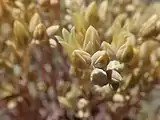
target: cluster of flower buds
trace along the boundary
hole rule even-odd
[[[132,96],[129,91],[133,91],[132,90],[138,86],[142,89],[138,90],[143,92],[146,88],[145,84],[149,84],[160,77],[159,75],[160,71],[159,52],[158,52],[160,47],[159,40],[159,19],[160,21],[159,13],[155,12],[157,8],[155,4],[152,4],[148,7],[141,3],[130,0],[112,1],[104,0],[100,2],[96,1],[90,3],[90,4],[83,2],[76,3],[76,0],[74,2],[77,6],[82,3],[82,6],[78,8],[70,9],[67,6],[68,14],[66,14],[66,18],[71,17],[71,19],[66,20],[65,24],[68,24],[68,26],[62,30],[62,37],[56,36],[60,44],[61,44],[68,55],[71,65],[70,69],[70,73],[78,78],[80,84],[80,88],[87,90],[92,93],[96,96],[101,96],[101,98],[108,98],[113,97],[113,100],[118,101],[117,99],[129,100]],[[72,6],[71,3],[66,5]],[[91,92],[88,88],[87,87],[91,88]],[[149,10],[151,12],[147,14]],[[125,91],[128,91],[127,95]],[[112,6],[116,6],[116,8]]]

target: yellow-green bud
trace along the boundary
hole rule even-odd
[[[89,69],[89,67],[91,63],[91,58],[90,54],[82,50],[74,50],[72,54],[72,58],[74,67],[81,69]]]
[[[128,62],[132,60],[133,56],[133,47],[130,45],[126,43],[127,44],[122,45],[118,50],[116,55],[117,59],[118,59],[123,62]]]
[[[87,30],[85,36],[85,38],[83,46],[83,50],[91,54],[91,55],[94,54],[98,49],[99,51],[100,45],[100,39],[97,31],[94,27],[90,26]]]
[[[16,20],[14,21],[13,30],[16,40],[14,41],[17,48],[22,48],[22,49],[27,47],[29,43],[30,39],[30,37],[29,33],[25,27],[20,21]]]

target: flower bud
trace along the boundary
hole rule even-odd
[[[144,23],[139,31],[139,35],[143,37],[146,36],[150,35],[155,34],[156,24],[156,23],[158,19],[158,15],[156,14],[153,15]]]
[[[130,45],[126,43],[127,44],[122,45],[118,50],[116,55],[117,59],[118,59],[123,62],[130,62],[128,61],[132,60],[133,56],[133,47]]]
[[[119,33],[121,29],[122,23],[123,25],[124,20],[126,20],[127,16],[127,14],[125,13],[123,14],[119,14],[115,19],[111,27],[109,27],[108,32],[107,30],[106,36],[110,38],[111,37],[115,34]]]
[[[33,32],[33,37],[38,40],[43,40],[46,34],[46,29],[44,25],[40,23],[41,24],[38,24]]]
[[[87,8],[84,16],[86,21],[87,21],[87,23],[91,24],[91,25],[95,23],[98,17],[97,16],[97,8],[95,0],[94,2],[91,2]]]
[[[109,58],[114,59],[115,57],[115,52],[113,48],[110,44],[105,41],[103,41],[100,48],[101,48],[101,49],[106,51],[109,57]]]
[[[90,26],[87,30],[85,36],[85,38],[83,46],[83,50],[91,54],[91,55],[97,51],[99,50],[100,46],[100,41],[99,36],[97,31],[94,27]]]
[[[77,32],[80,32],[84,34],[86,31],[85,25],[85,21],[83,15],[80,13],[74,13],[72,19],[72,20]]]
[[[148,41],[143,42],[141,46],[140,45],[139,55],[140,59],[146,62],[149,62],[149,57],[152,51],[158,47],[159,45],[160,47],[160,44],[156,41],[150,40],[146,40]]]
[[[101,2],[98,10],[98,14],[101,21],[105,21],[106,19],[106,15],[108,7],[108,0],[103,1]]]
[[[14,41],[16,46],[16,47],[21,48],[26,48],[27,44],[28,45],[30,37],[29,33],[25,27],[20,21],[16,20],[14,22],[13,29],[16,40]]]
[[[108,83],[107,80],[107,74],[104,70],[96,68],[92,71],[90,78],[91,82],[95,85],[102,86],[106,85]]]
[[[41,19],[38,13],[34,13],[29,23],[29,31],[32,33],[36,27],[37,25],[41,23]]]
[[[109,62],[109,58],[106,51],[97,51],[96,54],[95,52],[91,58],[92,63],[90,63],[94,66],[93,67],[102,69],[106,69],[107,65]]]
[[[73,65],[77,68],[82,69],[89,69],[90,63],[91,65],[91,58],[90,54],[82,50],[74,50],[72,54]]]

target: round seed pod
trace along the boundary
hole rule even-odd
[[[17,20],[15,20],[13,26],[13,31],[16,39],[14,41],[15,44],[18,49],[23,49],[27,47],[30,41],[30,35],[28,29],[26,29],[25,25],[19,21]]]
[[[106,69],[107,66],[109,62],[109,58],[107,52],[105,51],[97,51],[96,54],[95,52],[91,58],[91,63],[94,68]]]
[[[121,83],[122,79],[122,76],[120,75],[121,74],[116,71],[116,70],[112,70],[112,80],[115,81],[120,81]]]
[[[100,86],[103,86],[107,84],[108,83],[107,80],[107,74],[104,70],[96,68],[91,72],[90,78],[91,82],[92,82],[92,84]]]
[[[119,89],[120,83],[119,81],[112,81],[112,84],[111,82],[110,87],[115,91],[117,91],[118,87]]]
[[[115,70],[107,70],[108,79],[110,79],[108,81],[112,89],[116,91],[119,87],[121,82],[122,82],[122,76],[119,74],[121,73],[119,73]]]

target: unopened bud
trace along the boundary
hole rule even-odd
[[[82,50],[74,50],[72,54],[73,61],[73,65],[77,68],[82,69],[88,69],[91,63],[91,58],[90,54]]]

